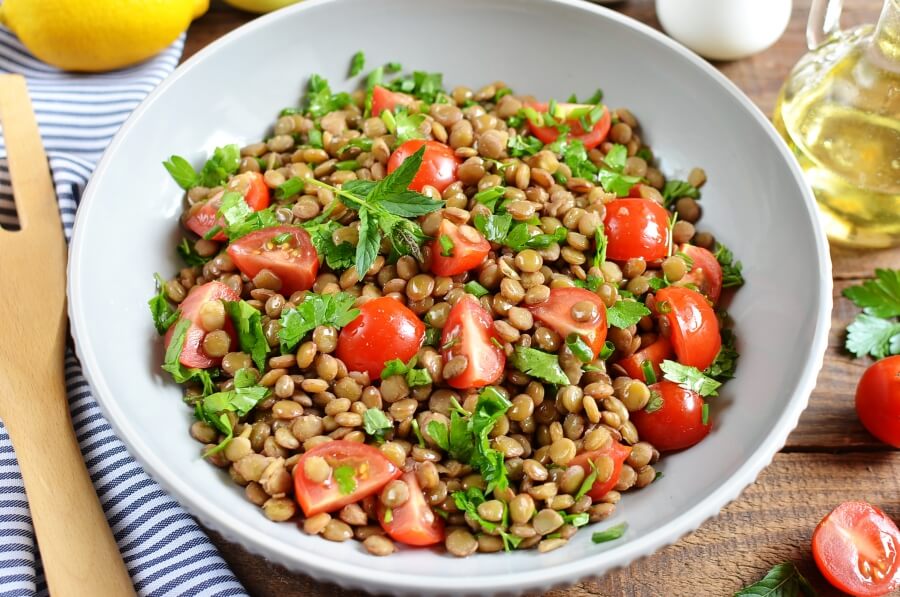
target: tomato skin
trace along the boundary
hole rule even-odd
[[[871,434],[883,442],[900,449],[900,354],[881,359],[872,365],[865,371],[858,384],[855,399],[856,411],[861,422]]]
[[[246,172],[233,177],[227,186],[226,190],[241,192],[245,201],[252,211],[258,211],[268,208],[270,201],[270,194],[262,174],[255,172]],[[201,237],[205,236],[214,226],[224,226],[224,220],[216,217],[225,191],[222,191],[206,201],[197,208],[193,208],[191,213],[185,222],[185,226]],[[227,236],[221,231],[211,238],[219,242],[227,241]]]
[[[591,130],[586,132],[579,119],[567,120],[566,124],[571,128],[567,137],[581,140],[587,150],[595,148],[607,138],[611,125],[611,115],[605,106],[603,114]],[[543,126],[537,126],[528,121],[528,125],[531,133],[545,144],[555,142],[560,133],[555,127]],[[588,106],[580,104],[560,103],[557,108],[566,113],[574,109]],[[540,113],[545,113],[548,109],[548,105],[544,103],[531,103],[530,106]]]
[[[183,366],[195,368],[208,368],[221,362],[221,358],[210,357],[203,351],[202,344],[206,332],[200,325],[200,308],[207,302],[218,300],[235,301],[240,300],[240,296],[235,293],[229,286],[217,281],[210,281],[191,291],[178,307],[181,312],[181,318],[189,319],[191,324],[186,333],[182,350],[179,360]],[[224,329],[231,338],[231,347],[237,346],[237,336],[231,320],[226,316]],[[175,326],[173,324],[166,333],[164,341],[167,348],[170,344]]]
[[[333,512],[348,504],[357,502],[380,491],[387,483],[402,476],[402,471],[383,455],[381,451],[374,447],[363,443],[344,440],[335,440],[320,445],[302,454],[293,469],[295,496],[304,513],[307,517],[323,512]],[[304,471],[305,461],[314,456],[323,457],[333,469],[343,466],[350,466],[357,469],[355,490],[348,494],[342,494],[333,475],[323,483],[314,483],[307,478]],[[365,473],[359,474],[360,468],[364,469]]]
[[[467,357],[468,365],[462,373],[445,381],[451,386],[458,389],[482,387],[493,383],[502,377],[506,361],[506,354],[493,340],[501,342],[493,327],[493,320],[491,316],[472,295],[465,294],[451,309],[442,333],[441,345],[447,347],[442,350],[443,361],[445,364],[455,357],[461,355]]]
[[[239,270],[252,279],[263,269],[268,269],[277,275],[282,282],[281,293],[288,297],[295,292],[310,289],[315,281],[319,265],[318,256],[307,232],[301,227],[284,225],[264,229],[253,232],[231,243],[227,248],[227,252]],[[283,244],[267,249],[267,245],[275,237],[285,233],[290,234],[289,247]]]
[[[440,276],[453,276],[466,272],[479,266],[483,263],[490,250],[490,243],[474,228],[467,226],[473,236],[477,235],[480,240],[474,242],[461,234],[461,227],[447,219],[443,219],[440,225],[437,238],[431,242],[431,263],[430,268],[433,273]],[[453,247],[449,257],[443,255],[440,240],[441,236],[447,236],[453,241]]]
[[[410,309],[395,299],[388,297],[381,297],[369,301],[360,306],[360,315],[341,330],[335,355],[352,371],[367,371],[373,380],[379,378],[385,362],[395,359],[399,359],[406,363],[415,355],[421,346],[425,335],[425,325]]]
[[[633,198],[620,198],[606,204],[605,231],[608,239],[607,258],[614,261],[626,261],[632,258],[642,258],[649,263],[667,257],[669,237],[668,212],[660,205],[651,199]]]
[[[647,382],[642,367],[643,362],[648,361],[652,364],[653,370],[657,379],[661,379],[663,375],[660,365],[662,361],[674,358],[674,352],[670,341],[661,335],[657,341],[643,348],[632,355],[626,358],[616,361],[616,363],[624,368],[629,377]]]
[[[722,268],[715,256],[708,250],[694,245],[684,244],[679,246],[678,251],[683,253],[693,260],[693,264],[690,270],[676,285],[692,284],[715,305],[718,301],[722,292],[723,275]]]
[[[578,333],[591,349],[595,359],[604,346],[608,330],[605,305],[598,295],[586,289],[574,288],[551,288],[548,300],[534,305],[527,306],[533,316],[558,333],[564,338],[571,333]],[[593,321],[581,322],[575,321],[571,314],[571,309],[574,304],[582,301],[588,301],[597,306],[598,315]]]
[[[715,359],[721,347],[721,341],[718,320],[714,311],[704,296],[693,290],[684,287],[670,286],[656,292],[656,309],[666,321],[670,330],[669,339],[679,362],[685,365],[692,366],[702,371],[706,369]]]
[[[409,500],[401,506],[392,509],[390,522],[385,522],[386,508],[379,498],[376,504],[376,513],[379,523],[391,538],[398,542],[413,546],[428,546],[443,542],[444,538],[444,521],[436,515],[426,501],[414,472],[407,472],[401,478],[407,485],[409,489]]]
[[[394,151],[388,161],[388,173],[395,171],[404,160],[416,153],[423,145],[425,149],[422,163],[416,175],[413,179],[408,188],[415,191],[421,192],[425,185],[429,185],[442,192],[451,184],[457,180],[457,173],[459,161],[451,147],[437,141],[417,139],[413,139],[405,142]]]
[[[371,112],[372,116],[377,117],[385,110],[393,111],[398,105],[403,106],[408,106],[414,103],[415,99],[413,97],[403,93],[390,91],[384,87],[376,85],[373,89],[372,94],[372,101]]]
[[[683,388],[675,383],[665,380],[649,386],[651,390],[659,393],[663,401],[662,406],[657,410],[649,413],[644,409],[631,413],[631,419],[638,431],[639,436],[642,440],[650,442],[653,446],[662,452],[680,450],[690,447],[701,441],[712,429],[709,421],[704,425],[702,421],[703,400],[697,393]]]
[[[860,597],[875,597],[888,594],[900,587],[900,532],[894,522],[879,508],[862,501],[849,501],[841,504],[822,519],[813,533],[812,548],[814,558],[819,569],[828,582],[841,591]],[[873,570],[872,577],[862,573],[863,568]]]
[[[607,493],[613,489],[619,480],[623,464],[633,450],[630,446],[626,446],[612,439],[609,446],[593,451],[581,453],[570,462],[570,466],[579,465],[585,470],[586,476],[591,474],[592,468],[588,461],[593,461],[600,456],[606,455],[613,459],[614,465],[613,471],[609,479],[604,482],[595,481],[591,488],[586,494],[595,502],[601,500]]]

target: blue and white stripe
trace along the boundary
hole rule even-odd
[[[66,356],[67,389],[72,419],[86,464],[139,596],[211,596],[246,595],[243,588],[196,522],[142,470],[102,415],[71,349]],[[8,30],[0,28],[0,72],[25,74],[51,168],[66,236],[70,238],[78,201],[92,171],[115,132],[141,100],[176,67],[183,48],[183,38],[155,58],[135,67],[105,74],[80,75],[64,73],[35,59]],[[24,488],[8,433],[0,422],[0,596],[48,595],[41,567]],[[0,227],[17,229],[4,143],[0,139]]]

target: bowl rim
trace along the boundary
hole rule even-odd
[[[736,472],[702,500],[662,526],[620,546],[578,558],[561,565],[516,573],[500,573],[469,578],[464,576],[442,577],[379,571],[376,575],[342,561],[329,559],[314,552],[289,549],[286,544],[272,543],[263,526],[218,514],[211,499],[185,480],[167,473],[165,463],[156,456],[115,399],[84,332],[90,326],[78,300],[83,292],[78,265],[82,259],[83,242],[80,233],[95,202],[97,183],[109,168],[115,154],[135,123],[168,88],[222,48],[280,18],[344,0],[306,0],[252,20],[212,42],[180,65],[141,102],[115,135],[95,169],[81,199],[74,223],[67,270],[69,315],[76,353],[102,412],[132,454],[152,477],[203,523],[249,551],[316,578],[369,591],[414,592],[423,591],[518,594],[530,590],[568,585],[597,575],[598,564],[603,574],[643,558],[674,542],[712,518],[744,491],[782,448],[806,406],[824,362],[831,322],[833,280],[830,253],[811,191],[788,148],[764,114],[735,84],[703,59],[652,27],[608,8],[577,0],[541,0],[550,5],[560,5],[596,14],[650,38],[699,68],[742,105],[775,143],[801,191],[808,218],[812,224],[819,265],[817,274],[821,291],[817,304],[816,326],[809,356],[788,400],[785,412]]]

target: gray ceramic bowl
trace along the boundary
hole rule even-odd
[[[804,408],[822,362],[830,320],[831,282],[827,245],[816,221],[812,198],[786,148],[762,114],[735,87],[703,61],[655,31],[606,9],[572,0],[311,0],[261,18],[221,39],[184,64],[138,108],[108,149],[81,202],[70,259],[71,318],[80,358],[108,419],[146,469],[201,521],[246,548],[288,568],[349,587],[402,594],[507,594],[543,590],[598,575],[651,553],[702,524],[750,484],[784,442]],[[181,403],[179,390],[159,373],[160,351],[145,304],[153,288],[152,273],[175,271],[181,194],[159,162],[175,152],[200,163],[215,145],[259,140],[282,107],[296,105],[309,74],[322,73],[340,88],[357,83],[344,80],[351,54],[362,47],[371,65],[399,59],[406,68],[443,72],[448,88],[461,84],[477,87],[501,78],[517,90],[545,98],[588,95],[601,86],[611,106],[627,106],[637,115],[665,173],[683,178],[691,167],[704,166],[710,178],[703,192],[704,223],[743,260],[747,283],[731,304],[742,354],[737,376],[713,404],[714,432],[698,446],[662,460],[663,480],[624,498],[611,524],[627,520],[629,528],[622,540],[595,546],[584,531],[558,551],[479,555],[461,560],[424,549],[406,549],[388,558],[372,558],[355,542],[336,544],[302,534],[294,524],[270,522],[223,473],[202,461],[188,431],[192,413]]]

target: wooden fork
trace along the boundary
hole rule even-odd
[[[113,597],[134,595],[132,584],[86,469],[69,416],[64,376],[64,356],[67,334],[65,303],[66,246],[49,168],[23,76],[0,74],[0,112],[16,206],[21,227],[19,231],[0,230],[0,311],[4,327],[0,337],[0,415],[13,443],[24,482],[44,570],[51,596]]]

